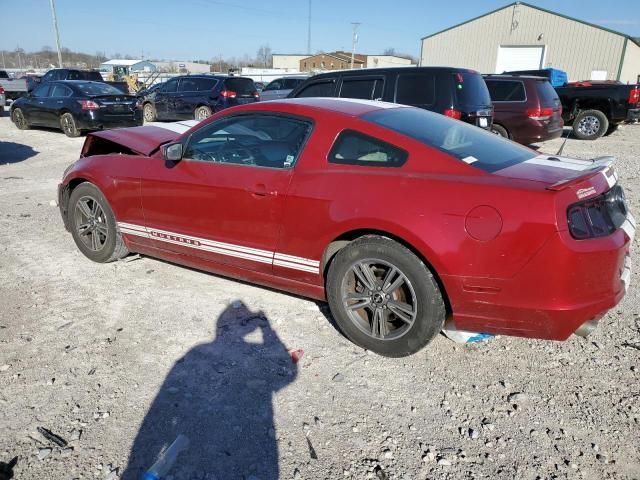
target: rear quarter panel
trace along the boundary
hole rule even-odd
[[[334,121],[330,124],[319,123],[298,165],[288,195],[281,244],[277,250],[320,261],[329,243],[350,232],[361,231],[379,232],[398,239],[407,244],[429,263],[446,285],[448,276],[507,278],[517,273],[555,231],[555,215],[552,195],[540,189],[526,189],[523,182],[500,179],[487,174],[400,135],[374,126],[365,122]],[[327,153],[338,134],[344,128],[354,129],[383,139],[408,151],[409,159],[402,168],[371,167],[329,164],[327,160]],[[502,224],[500,234],[490,241],[477,241],[467,233],[466,220],[472,208],[485,205],[491,206],[499,212]],[[321,282],[317,275],[301,272],[298,281]]]

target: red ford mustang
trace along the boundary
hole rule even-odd
[[[334,318],[350,340],[381,355],[402,356],[418,351],[440,331],[449,315],[458,329],[562,341],[578,330],[587,330],[623,297],[630,278],[628,251],[636,227],[609,159],[575,160],[544,155],[458,121],[420,109],[369,101],[329,99],[296,99],[253,104],[226,110],[197,125],[172,124],[103,131],[88,135],[80,159],[67,169],[58,191],[62,216],[79,249],[92,261],[109,262],[135,252],[328,301]]]

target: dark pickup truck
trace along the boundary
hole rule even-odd
[[[561,87],[555,87],[562,104],[564,124],[572,126],[575,137],[586,140],[594,140],[615,131],[620,123],[627,121],[635,121],[640,119],[640,85],[628,85],[617,82],[597,81],[584,81],[570,83]]]
[[[126,82],[108,82],[104,80],[99,72],[95,70],[84,70],[61,68],[50,70],[40,78],[32,78],[27,84],[28,91],[30,91],[40,84],[52,81],[71,80],[80,80],[101,82],[109,84],[120,90],[125,94],[129,94],[129,89]]]

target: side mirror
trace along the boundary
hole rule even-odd
[[[168,161],[177,162],[181,160],[183,155],[183,145],[180,143],[170,143],[162,146],[162,155],[164,160]]]

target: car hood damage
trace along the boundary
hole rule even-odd
[[[156,152],[161,145],[174,141],[198,123],[196,120],[170,123],[155,123],[139,127],[105,130],[88,134],[81,155],[83,157],[113,153],[131,153],[145,156],[149,156]]]

